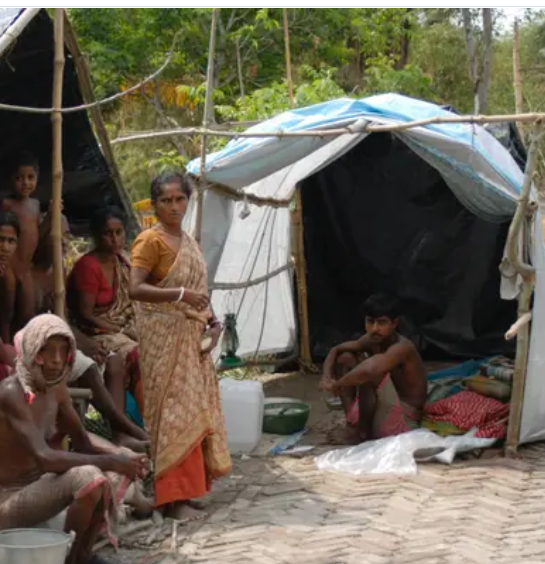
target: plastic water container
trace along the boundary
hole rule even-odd
[[[45,522],[37,526],[37,528],[44,529],[49,529],[63,532],[67,514],[67,510],[64,510],[59,514]]]
[[[0,531],[0,563],[5,564],[64,564],[67,555],[72,541],[72,536],[58,531],[39,529],[13,529]]]
[[[220,381],[219,386],[227,433],[228,445],[231,454],[249,454],[258,444],[262,435],[262,431],[264,408],[264,395],[262,383],[255,381],[241,381],[225,378]]]

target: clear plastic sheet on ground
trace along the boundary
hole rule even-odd
[[[367,442],[351,447],[328,452],[316,458],[315,462],[319,470],[346,473],[354,475],[377,474],[413,475],[417,473],[417,462],[424,462],[433,461],[448,464],[452,463],[456,455],[478,449],[491,447],[497,439],[483,439],[474,437],[478,429],[473,429],[464,435],[443,437],[425,429],[419,429],[398,436]]]

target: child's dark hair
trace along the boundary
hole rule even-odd
[[[6,226],[10,226],[14,229],[16,233],[18,238],[20,237],[20,223],[15,213],[7,211],[0,211],[0,227]]]
[[[361,312],[366,316],[375,319],[382,317],[387,317],[393,320],[399,318],[401,314],[401,306],[399,300],[394,296],[383,293],[378,293],[370,296],[364,303]]]
[[[12,163],[10,171],[12,175],[16,174],[21,167],[26,166],[32,167],[35,171],[37,176],[39,175],[40,169],[39,162],[36,156],[32,153],[27,151],[23,151],[16,157]]]
[[[171,183],[179,183],[181,189],[189,199],[192,193],[192,188],[187,177],[178,171],[168,170],[163,172],[154,178],[151,184],[150,198],[153,203],[155,203],[159,197],[164,186]]]
[[[126,229],[126,216],[122,210],[115,206],[108,206],[99,209],[90,217],[89,226],[90,233],[95,242],[99,241],[106,226],[108,221],[111,219],[117,219],[122,222]]]

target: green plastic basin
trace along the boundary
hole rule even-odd
[[[265,400],[264,408],[263,427],[263,432],[268,434],[285,435],[290,435],[302,431],[305,427],[308,421],[310,413],[310,405],[302,401],[288,398],[269,398]]]

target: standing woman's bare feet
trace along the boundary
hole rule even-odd
[[[186,503],[186,504],[194,509],[200,510],[203,511],[205,510],[205,504],[199,501],[195,500],[188,500]]]
[[[202,520],[207,517],[207,513],[201,509],[194,508],[187,502],[177,502],[169,506],[165,512],[165,516],[181,522],[186,522]]]

